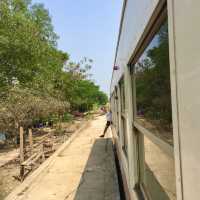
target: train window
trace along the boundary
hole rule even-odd
[[[115,95],[113,91],[113,95],[112,93],[110,104],[112,105],[110,105],[112,112],[112,122],[114,126],[116,125],[115,116],[116,111],[115,110],[115,98],[114,97]]]
[[[114,98],[115,114],[116,128],[117,134],[119,137],[119,110],[118,106],[119,106],[118,94],[118,90],[119,89],[115,88]]]
[[[121,128],[122,138],[123,142],[122,147],[126,156],[127,156],[127,146],[128,142],[127,137],[126,119],[125,112],[125,92],[124,83],[124,79],[123,77],[119,83],[120,93],[121,112],[121,117],[120,115],[121,121]]]
[[[127,146],[128,148],[127,144],[128,140],[127,139],[127,134],[126,130],[127,132],[126,124],[126,120],[122,115],[121,118],[121,122],[122,130],[123,138],[123,142],[122,147],[126,156],[127,156]]]
[[[121,112],[124,113],[125,113],[125,93],[124,82],[124,78],[122,78],[120,82],[120,89],[121,103]]]
[[[145,174],[145,178],[143,184],[144,184],[144,188],[146,188],[148,195],[152,198],[150,199],[154,199],[169,200],[167,199],[175,200],[176,198],[175,174],[174,163],[174,161],[172,157],[162,151],[162,149],[160,148],[151,141],[148,137],[144,136],[144,141],[145,163],[144,170]]]
[[[171,145],[173,145],[172,123],[171,104],[170,76],[169,59],[168,34],[167,21],[162,26],[159,31],[155,36],[138,61],[135,66],[136,88],[136,95],[137,117],[137,121],[159,137],[164,140]]]
[[[174,166],[173,147],[172,115],[171,106],[170,70],[169,63],[168,27],[167,18],[160,27],[158,32],[154,34],[154,36],[138,60],[134,65],[133,76],[134,84],[134,88],[136,92],[136,96],[134,101],[136,104],[136,114],[134,118],[134,125],[135,127],[143,137],[142,144],[138,144],[143,147],[142,157],[143,161],[142,171],[144,172],[141,185],[147,196],[151,199],[176,199],[175,174]]]

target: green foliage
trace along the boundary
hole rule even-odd
[[[90,76],[89,71],[92,66],[92,60],[85,58],[79,62],[70,62],[68,54],[57,49],[57,41],[58,37],[54,31],[49,13],[42,4],[32,4],[30,0],[1,0],[0,3],[0,130],[10,132],[14,132],[19,125],[26,127],[38,120],[54,119],[54,121],[62,119],[66,121],[71,119],[71,115],[66,114],[73,110],[86,111],[92,109],[94,104],[105,104],[107,101],[107,97],[104,93],[100,92],[99,87],[89,80]]]
[[[88,73],[91,68],[92,60],[85,58],[84,59],[77,63],[70,62],[66,63],[64,69],[59,76],[58,82],[56,82],[56,89],[57,89],[63,93],[65,99],[67,99],[71,105],[71,109],[73,110],[77,110],[81,112],[84,112],[92,109],[94,104],[103,105],[107,103],[108,102],[108,98],[106,94],[101,91],[100,92],[99,86],[95,85],[92,81],[88,79],[88,78],[92,75]]]
[[[71,104],[73,109],[78,110],[83,112],[92,109],[94,104],[96,103],[100,105],[108,103],[107,102],[107,97],[104,93],[99,91],[99,87],[95,85],[92,81],[86,80],[79,80],[77,81],[76,82],[76,86],[75,84],[73,93],[74,92]]]
[[[0,11],[1,15],[0,26],[0,65],[1,71],[0,73],[1,85],[12,85],[17,82],[21,84],[26,84],[30,83],[34,80],[37,79],[38,75],[43,74],[48,71],[55,71],[55,65],[59,65],[60,69],[64,63],[68,58],[68,55],[61,52],[56,49],[56,41],[57,37],[53,30],[48,12],[42,5],[37,5],[30,6],[30,2],[23,0],[3,0],[0,4]]]
[[[98,91],[97,96],[97,103],[100,105],[106,105],[108,102],[108,98],[107,94],[101,91]]]
[[[72,120],[73,119],[73,115],[69,114],[71,113],[65,112],[67,113],[64,113],[62,120],[64,122],[68,122]]]

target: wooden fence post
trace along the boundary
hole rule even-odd
[[[33,142],[32,133],[32,129],[29,129],[29,133],[28,131],[29,135],[29,139],[30,149],[30,155],[34,154],[33,153]]]
[[[20,170],[20,174],[21,180],[23,180],[24,172],[24,166],[22,164],[24,161],[24,132],[23,127],[20,126],[19,135],[20,133],[20,165],[21,163]]]
[[[23,127],[20,126],[20,163],[23,163],[24,161],[24,132]]]

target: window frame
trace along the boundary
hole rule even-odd
[[[114,100],[115,114],[116,125],[115,129],[116,127],[116,131],[118,138],[120,136],[119,133],[119,104],[118,91],[118,87],[115,87],[114,92]]]
[[[141,133],[147,137],[158,146],[165,152],[172,157],[174,157],[174,150],[173,146],[172,146],[163,140],[158,137],[157,137],[149,130],[143,126],[138,123],[136,117],[137,119],[137,106],[136,101],[137,97],[136,92],[136,84],[134,71],[135,69],[135,65],[150,43],[155,35],[158,31],[162,25],[165,20],[167,19],[167,14],[165,9],[161,15],[157,20],[158,21],[154,24],[150,33],[149,32],[150,36],[145,39],[148,41],[144,42],[145,46],[143,46],[142,50],[137,56],[137,60],[135,60],[133,61],[130,67],[131,77],[132,75],[133,99],[134,108],[133,125],[132,123],[133,128],[135,128]]]
[[[129,63],[128,62],[129,72],[131,76],[132,94],[132,101],[134,110],[133,111],[133,116],[132,127],[133,131],[137,137],[137,162],[138,182],[136,185],[136,190],[138,189],[142,192],[144,199],[149,199],[149,195],[147,190],[145,186],[144,187],[145,171],[145,165],[144,140],[144,136],[145,136],[150,139],[151,143],[152,142],[167,154],[175,160],[175,158],[174,147],[169,144],[160,138],[156,136],[150,131],[149,130],[138,123],[136,117],[137,117],[136,92],[136,84],[134,72],[135,68],[135,65],[150,43],[153,39],[156,34],[159,30],[164,22],[168,17],[167,10],[167,3],[163,5],[164,6],[160,10],[157,15],[154,19],[154,22],[149,25],[151,26],[147,28],[146,32],[144,32],[134,53]]]
[[[118,86],[119,84],[119,89],[120,105],[120,117],[119,115],[120,123],[121,125],[120,130],[122,137],[122,142],[121,146],[122,144],[122,149],[127,159],[128,155],[128,142],[127,127],[126,122],[127,124],[126,113],[125,115],[126,111],[126,106],[125,89],[125,79],[123,75],[122,78],[120,80]]]

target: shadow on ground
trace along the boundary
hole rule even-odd
[[[118,200],[120,199],[119,194],[117,177],[114,157],[113,152],[112,142],[111,138],[105,138],[107,139],[101,138],[103,139],[96,139],[96,140],[93,146],[89,157],[85,168],[83,173],[77,190],[75,195],[74,200]]]

